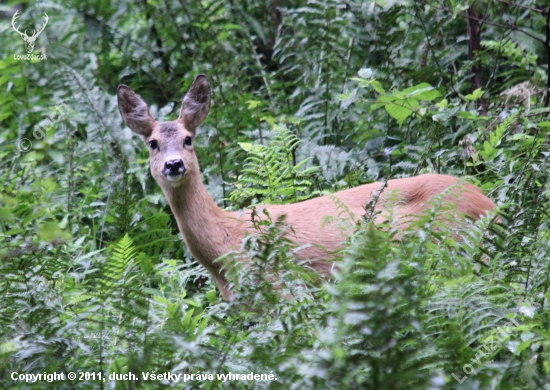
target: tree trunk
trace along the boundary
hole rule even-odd
[[[467,11],[467,17],[468,45],[468,61],[476,61],[476,56],[481,50],[481,25],[477,15],[474,1]],[[477,61],[470,69],[470,73],[471,87],[472,91],[483,87],[482,76],[482,70],[481,61]],[[485,100],[482,96],[478,101],[478,106],[483,115],[485,112],[486,104]]]

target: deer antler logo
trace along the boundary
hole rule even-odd
[[[47,24],[49,19],[48,15],[44,13],[44,23],[39,31],[35,30],[32,36],[28,36],[26,32],[20,32],[18,28],[15,24],[18,17],[18,11],[16,11],[12,18],[12,22],[11,23],[13,28],[17,33],[21,35],[25,43],[25,46],[27,53],[31,54],[34,49],[35,42],[39,34],[43,31]]]

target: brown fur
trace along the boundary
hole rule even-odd
[[[184,99],[178,121],[159,123],[155,122],[143,101],[126,86],[120,86],[118,92],[119,106],[123,119],[132,130],[141,135],[146,144],[156,140],[158,148],[150,151],[150,161],[151,173],[164,192],[186,243],[194,258],[212,274],[224,298],[229,299],[231,295],[220,263],[214,261],[232,249],[239,247],[246,232],[253,233],[249,210],[243,213],[225,211],[217,206],[207,192],[202,182],[199,165],[192,145],[185,145],[186,136],[194,138],[197,128],[207,116],[210,103],[210,87],[204,75],[198,75]],[[448,203],[456,204],[458,212],[476,219],[495,207],[494,203],[482,194],[480,189],[470,184],[457,185],[457,179],[451,176],[435,174],[427,174],[415,177],[390,180],[384,193],[394,194],[398,202],[392,203],[396,217],[406,220],[408,216],[417,215],[428,206],[427,202],[433,197],[448,191],[443,200]],[[286,214],[286,222],[294,228],[297,245],[314,244],[301,250],[297,254],[300,259],[330,259],[330,252],[335,251],[345,238],[340,230],[331,225],[323,227],[324,216],[338,216],[337,203],[327,195],[294,204],[258,206],[266,209],[273,220]],[[381,183],[372,183],[332,194],[340,201],[358,218],[365,214],[365,205],[372,199],[372,193],[381,190]],[[185,169],[180,179],[170,181],[163,172],[167,160],[182,159]],[[329,274],[333,264],[326,261],[312,261],[310,266],[322,274]],[[386,203],[382,197],[376,208],[381,210]]]

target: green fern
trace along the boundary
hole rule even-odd
[[[110,259],[105,265],[102,279],[100,280],[100,284],[106,288],[110,288],[116,283],[120,283],[124,276],[125,272],[130,265],[131,261],[135,260],[137,254],[132,240],[126,233],[116,244],[113,249]]]
[[[316,176],[319,171],[318,167],[301,168],[308,162],[309,158],[303,160],[295,165],[293,154],[299,143],[299,139],[290,130],[274,124],[273,131],[274,135],[269,146],[259,144],[239,143],[240,147],[248,154],[244,168],[230,196],[231,201],[239,204],[248,199],[255,198],[261,202],[272,203],[292,203],[307,199],[317,194],[313,189],[313,184]]]
[[[487,40],[481,41],[482,47],[495,52],[509,63],[513,63],[520,68],[526,69],[530,66],[536,66],[537,59],[537,55],[526,51],[516,43],[510,39],[497,41],[493,40]]]

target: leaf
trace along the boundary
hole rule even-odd
[[[535,308],[527,304],[525,304],[520,306],[519,311],[520,313],[529,318],[533,318],[535,314],[536,310]]]
[[[386,105],[385,108],[389,115],[398,121],[399,125],[402,125],[403,121],[407,118],[414,113],[414,109],[420,105],[416,99],[409,98],[402,103],[402,105],[395,104],[391,103]]]
[[[421,84],[408,88],[402,91],[404,93],[408,96],[420,100],[427,101],[431,101],[439,97],[441,97],[441,93],[433,87],[427,83],[421,83]]]
[[[13,221],[13,215],[10,210],[12,208],[8,207],[0,207],[0,221],[5,222],[10,222],[12,219]]]
[[[477,89],[472,92],[472,93],[465,96],[466,99],[471,101],[475,101],[479,99],[484,93],[484,91],[480,88]]]
[[[443,111],[432,116],[432,119],[435,121],[446,121],[453,116],[452,112],[448,111]]]
[[[188,309],[186,313],[183,320],[182,325],[184,329],[188,330],[189,326],[191,322],[191,319],[193,315],[194,311],[194,309]]]
[[[381,87],[383,86],[376,80],[374,79],[370,81],[370,85],[375,89],[375,91],[381,94],[385,94],[385,90]]]
[[[249,152],[252,151],[253,147],[253,144],[249,143],[239,142],[238,144],[245,152]]]
[[[247,109],[250,110],[257,108],[261,103],[260,101],[254,100],[249,100],[247,101],[248,105]]]
[[[468,9],[469,7],[468,3],[464,4],[465,3],[458,3],[455,7],[453,11],[453,19],[455,19],[457,15]]]
[[[442,96],[440,92],[431,86],[430,89],[427,89],[423,91],[420,91],[413,96],[419,100],[426,101],[431,101]]]
[[[457,115],[458,118],[474,120],[488,120],[489,118],[485,116],[479,116],[477,112],[475,111],[458,111],[456,115]]]
[[[517,346],[513,352],[515,355],[519,355],[522,351],[526,350],[531,345],[531,341],[526,341],[524,342],[523,342],[518,345]]]
[[[441,110],[447,107],[448,103],[447,99],[442,99],[442,100],[434,105],[437,107]]]
[[[215,290],[211,290],[205,293],[205,297],[206,297],[210,304],[212,304],[216,301],[217,297]]]
[[[226,30],[240,30],[244,29],[240,25],[232,23],[227,23],[223,25],[223,29]]]
[[[71,237],[70,233],[61,230],[58,223],[53,221],[48,222],[44,222],[38,227],[38,231],[37,233],[40,239],[44,241],[51,242],[55,240],[63,240],[67,239]]]
[[[141,269],[144,274],[148,274],[153,272],[154,268],[154,266],[151,260],[145,253],[141,252],[137,255],[136,261],[140,266]]]
[[[358,72],[358,74],[361,78],[369,80],[373,77],[374,73],[374,72],[372,69],[368,68],[361,68]]]
[[[535,335],[533,332],[522,332],[520,336],[521,340],[523,341],[527,341],[532,339]]]
[[[260,121],[264,121],[270,125],[271,126],[273,126],[275,123],[275,118],[272,116],[265,115],[260,117]]]
[[[184,302],[191,306],[198,308],[202,307],[201,306],[200,304],[195,301],[191,299],[184,299]]]

